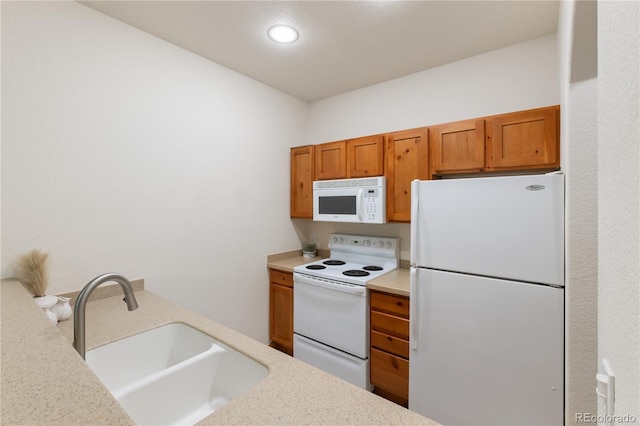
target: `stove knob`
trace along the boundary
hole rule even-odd
[[[368,247],[371,246],[371,241],[369,240],[364,240],[364,246]]]
[[[387,242],[385,246],[387,247],[385,248],[391,248],[392,246],[391,242]]]
[[[341,237],[339,239],[340,244],[343,244],[344,243],[344,239],[345,238]]]
[[[337,243],[338,239],[338,238],[334,236],[332,239],[333,244],[334,243]]]
[[[381,248],[385,247],[384,246],[384,241],[380,240],[382,241],[379,241],[378,246]]]

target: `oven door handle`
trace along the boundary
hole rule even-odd
[[[364,297],[366,294],[366,286],[354,285],[329,282],[325,280],[321,280],[313,278],[300,274],[294,273],[294,292],[296,283],[311,285],[324,288],[331,290],[338,291],[350,294]]]

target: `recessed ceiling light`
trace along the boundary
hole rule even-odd
[[[277,25],[272,27],[268,31],[268,36],[273,40],[280,43],[292,43],[298,39],[298,32],[293,28],[289,26],[285,25]]]

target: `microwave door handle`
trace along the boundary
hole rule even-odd
[[[365,203],[363,191],[362,189],[358,189],[357,195],[357,199],[361,202],[359,202],[359,206],[357,208],[357,214],[359,222],[363,222],[364,208],[364,203]]]

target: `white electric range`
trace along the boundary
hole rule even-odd
[[[330,258],[294,267],[294,357],[313,365],[365,389],[370,389],[368,361],[369,355],[369,318],[367,282],[397,268],[399,260],[399,239],[341,234],[331,234],[329,245]]]

